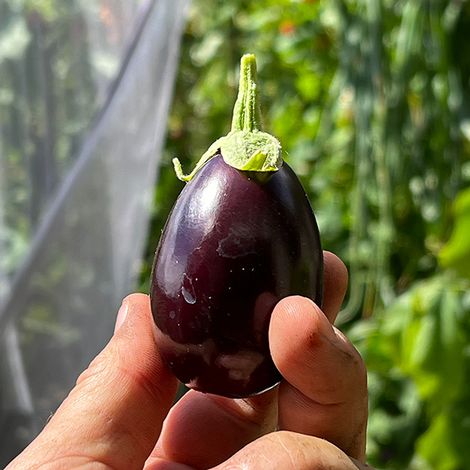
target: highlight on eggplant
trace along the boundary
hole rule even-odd
[[[241,60],[239,91],[234,110],[231,131],[209,147],[189,175],[184,175],[178,159],[173,160],[177,176],[187,183],[178,198],[166,223],[156,251],[152,273],[150,297],[157,338],[162,358],[178,379],[189,387],[204,392],[239,398],[261,393],[277,385],[281,378],[270,356],[268,340],[268,326],[273,308],[280,299],[296,294],[308,297],[320,305],[322,300],[323,257],[318,227],[308,199],[297,176],[282,158],[281,145],[276,138],[260,130],[260,115],[256,77],[256,62],[254,54],[245,54]]]

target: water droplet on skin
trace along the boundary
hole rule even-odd
[[[194,291],[194,287],[192,281],[186,274],[187,273],[183,273],[183,284],[184,284],[181,288],[181,293],[186,302],[191,305],[196,303],[196,296]]]
[[[194,304],[196,303],[196,299],[192,293],[184,287],[182,287],[181,290],[181,292],[185,300],[188,304]]]

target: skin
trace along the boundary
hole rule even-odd
[[[323,312],[311,301],[302,297],[290,297],[282,300],[273,310],[269,334],[271,352],[275,363],[284,378],[279,387],[264,394],[248,399],[231,399],[190,391],[172,407],[178,383],[161,361],[154,335],[148,296],[135,293],[125,299],[118,315],[115,334],[106,347],[80,376],[76,385],[37,438],[6,469],[113,469],[180,470],[203,469],[234,470],[249,469],[312,470],[330,469],[352,470],[371,468],[364,464],[367,414],[367,394],[366,371],[361,357],[348,340],[332,325],[340,308],[347,286],[347,271],[342,262],[333,254],[325,252],[325,295]]]

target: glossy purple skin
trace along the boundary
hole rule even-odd
[[[163,359],[181,381],[191,388],[230,397],[244,397],[260,393],[276,385],[281,377],[270,356],[268,342],[268,325],[274,305],[284,297],[296,294],[306,296],[321,304],[322,292],[323,257],[317,225],[306,195],[295,173],[286,163],[264,183],[226,164],[218,154],[210,160],[183,189],[166,224],[156,253],[152,275],[151,306],[157,329],[157,338]]]

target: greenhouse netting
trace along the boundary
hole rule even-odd
[[[73,385],[78,375],[111,336],[116,311],[123,297],[135,288],[147,234],[151,203],[165,131],[186,8],[186,0],[101,0],[96,2],[72,1],[8,1],[0,3],[0,467],[4,465],[33,438]]]

